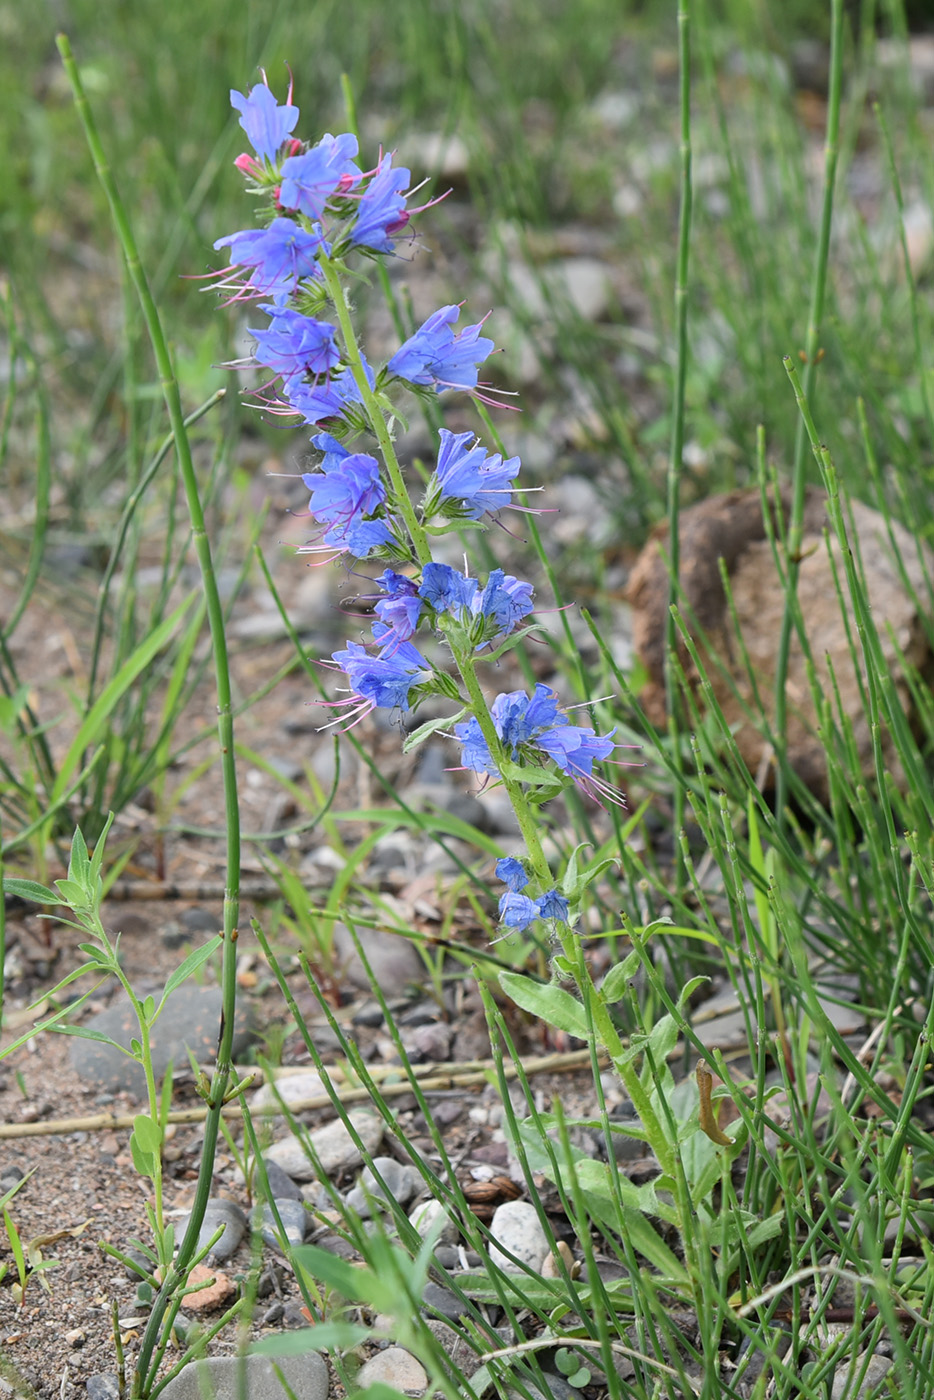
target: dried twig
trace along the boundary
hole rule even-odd
[[[136,1114],[103,1114],[19,1124],[11,1123],[0,1124],[0,1139],[4,1139],[133,1128]],[[426,1092],[478,1086],[487,1083],[495,1065],[491,1060],[447,1064],[432,1064],[416,1067],[415,1076],[421,1089]],[[522,1064],[525,1075],[568,1072],[591,1065],[590,1050],[583,1050],[535,1057]],[[328,1071],[331,1078],[340,1082],[341,1103],[354,1103],[368,1100],[371,1096],[369,1090],[349,1083],[343,1071],[336,1067]],[[173,1110],[167,1116],[167,1122],[178,1124],[198,1123],[205,1120],[209,1109],[200,1105],[187,1109]],[[332,1106],[328,1094],[321,1094],[287,1104],[290,1113]],[[384,1084],[380,1092],[388,1098],[412,1091],[408,1080]],[[398,1065],[370,1069],[371,1078],[377,1080],[400,1072]],[[282,1116],[283,1110],[277,1103],[254,1111],[257,1117]],[[232,1102],[224,1108],[224,1117],[234,1119],[243,1117],[242,1105]],[[504,1069],[508,1078],[516,1078],[517,1070],[508,1064]],[[251,1068],[248,1072],[260,1079],[259,1072]],[[290,1077],[280,1073],[277,1078]]]

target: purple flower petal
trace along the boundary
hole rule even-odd
[[[328,133],[309,151],[286,158],[281,167],[282,182],[279,193],[279,202],[283,208],[296,210],[314,221],[322,220],[328,199],[357,185],[362,178],[362,173],[351,158],[357,154],[358,144],[356,137],[348,133],[335,137]]]
[[[300,108],[290,105],[279,105],[266,84],[256,85],[246,96],[236,90],[230,90],[231,105],[241,113],[239,123],[258,156],[274,164],[279,151],[297,123]]]

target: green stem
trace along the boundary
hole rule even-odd
[[[675,292],[676,358],[667,485],[669,580],[669,605],[667,618],[664,674],[667,714],[673,761],[680,766],[680,744],[681,716],[677,682],[677,631],[673,609],[679,601],[680,539],[680,487],[685,429],[685,406],[688,357],[688,287],[692,209],[692,171],[689,0],[678,0],[680,127],[680,167],[679,232]],[[683,787],[679,784],[675,790],[675,830],[683,827],[685,806]],[[677,861],[677,878],[680,890],[684,873],[680,857]]]
[[[208,1099],[209,1112],[205,1124],[199,1174],[188,1227],[179,1247],[174,1266],[168,1270],[154,1304],[140,1345],[133,1385],[133,1400],[144,1400],[153,1386],[157,1363],[153,1362],[165,1315],[184,1280],[195,1250],[210,1191],[223,1101],[231,1072],[236,996],[236,949],[240,871],[240,824],[233,737],[232,696],[222,608],[178,386],[158,313],[117,186],[107,162],[67,36],[59,34],[57,43],[98,178],[109,204],[113,223],[140,306],[157,366],[185,492],[203,585],[213,648],[226,820],[226,881],[224,905],[224,939],[221,975],[222,1009],[216,1062]]]
[[[432,555],[427,535],[419,521],[408,494],[387,422],[375,394],[369,384],[346,297],[336,268],[332,260],[321,254],[318,258],[324,281],[337,316],[350,368],[360,393],[371,429],[378,442],[390,480],[394,497],[394,506],[400,511],[411,539],[417,559],[421,567],[432,561]]]
[[[831,0],[831,43],[823,202],[818,242],[815,252],[807,330],[804,350],[805,360],[803,398],[812,401],[818,358],[820,330],[824,311],[838,151],[842,82],[843,0]],[[803,416],[797,424],[792,475],[792,501],[787,533],[785,603],[776,662],[774,732],[778,743],[775,812],[779,831],[784,831],[787,784],[785,749],[787,705],[786,688],[792,634],[795,624],[795,600],[798,584],[806,479],[805,466],[808,437]]]

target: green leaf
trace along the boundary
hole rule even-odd
[[[274,1356],[297,1355],[319,1350],[349,1350],[366,1340],[371,1334],[371,1329],[363,1325],[334,1321],[327,1322],[293,1331],[278,1333],[263,1339],[250,1348],[252,1354]]]
[[[134,1167],[138,1174],[150,1179],[154,1177],[156,1168],[156,1160],[152,1154],[143,1150],[140,1146],[134,1131],[130,1139],[130,1146]]]
[[[157,654],[168,642],[179,621],[198,595],[194,592],[157,627],[145,638],[103,690],[81,724],[69,749],[59,768],[57,777],[50,796],[50,803],[55,804],[64,793],[83,753],[93,745],[108,723],[115,707],[143,670],[150,665]]]
[[[205,944],[192,952],[174,972],[168,978],[165,985],[159,1007],[174,990],[188,979],[198,968],[202,966],[223,943],[223,935],[216,935]]]
[[[562,892],[570,899],[579,899],[585,888],[589,885],[608,869],[617,867],[619,862],[617,857],[605,857],[593,861],[580,871],[572,873],[569,865],[562,883]]]
[[[370,1303],[382,1311],[390,1311],[399,1304],[399,1282],[388,1275],[380,1277],[370,1268],[358,1268],[316,1246],[306,1245],[294,1249],[292,1258],[295,1264],[308,1272],[316,1281],[330,1286],[349,1301]]]
[[[110,812],[96,843],[94,853],[90,863],[89,874],[90,881],[95,891],[100,877],[105,850],[106,840],[115,817],[114,812]]]
[[[128,1056],[132,1053],[124,1046],[106,1034],[79,1025],[56,1025],[48,1022],[41,1026],[36,1026],[35,1032],[48,1026],[61,1034],[92,1040],[112,1046]],[[65,1011],[73,1009],[66,1007]]]
[[[520,782],[533,789],[542,789],[555,794],[563,790],[567,781],[551,770],[527,765],[522,765],[506,760],[501,765],[502,775],[509,780]]]
[[[76,827],[72,839],[68,871],[68,875],[85,887],[90,870],[90,861],[87,846],[80,828]]]
[[[498,976],[503,989],[517,1005],[554,1027],[583,1040],[588,1039],[590,1032],[584,1007],[569,993],[553,984],[536,982],[521,974],[503,971]]]
[[[161,1127],[147,1115],[141,1114],[134,1117],[133,1135],[137,1140],[141,1150],[146,1153],[157,1154],[162,1151],[163,1133]]]
[[[423,723],[404,739],[402,752],[407,753],[422,743],[434,733],[449,728],[461,720],[470,712],[464,707],[452,716],[439,718]]]
[[[522,642],[530,634],[542,634],[546,631],[541,623],[536,622],[525,627],[516,632],[512,633],[491,653],[483,652],[482,659],[486,662],[495,662]]]
[[[55,884],[60,893],[57,902],[65,904],[74,909],[84,909],[91,903],[86,886],[70,878],[56,880]]]
[[[61,896],[56,892],[32,880],[9,877],[3,877],[3,894],[42,904],[48,904],[57,905],[63,902]]]
[[[606,974],[600,987],[600,994],[607,1004],[611,1004],[621,999],[627,989],[630,982],[641,967],[642,960],[638,951],[633,950],[626,956],[622,962],[617,964]]]

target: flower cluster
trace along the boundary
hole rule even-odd
[[[217,275],[216,284],[234,302],[256,302],[269,324],[249,328],[256,347],[250,363],[268,372],[260,401],[273,413],[301,420],[314,430],[315,467],[302,475],[317,532],[300,551],[328,560],[380,558],[389,564],[377,580],[370,642],[350,641],[330,659],[348,681],[341,698],[330,702],[347,728],[376,708],[410,712],[427,694],[442,694],[460,703],[469,720],[453,724],[467,770],[515,782],[515,774],[551,769],[555,792],[562,774],[597,799],[622,800],[593,770],[616,747],[612,738],[570,723],[553,692],[539,684],[531,698],[522,691],[498,696],[489,712],[501,749],[494,757],[472,705],[465,702],[454,678],[433,666],[412,641],[420,628],[441,638],[466,678],[478,653],[490,657],[523,638],[514,629],[533,612],[533,587],[497,568],[483,581],[430,558],[429,534],[480,527],[510,504],[521,462],[486,450],[473,433],[440,430],[436,456],[420,503],[409,501],[388,436],[393,394],[401,387],[423,396],[454,390],[484,400],[478,368],[495,350],[480,321],[457,329],[461,307],[444,305],[415,330],[381,367],[371,366],[350,337],[338,331],[348,314],[339,278],[348,255],[392,256],[413,215],[410,172],[384,153],[369,170],[358,163],[359,145],[353,134],[326,134],[313,146],[294,136],[300,113],[290,99],[279,104],[265,81],[246,94],[231,92],[231,101],[252,149],[235,160],[263,208],[258,227],[229,234],[214,243],[229,254],[229,267]],[[569,901],[554,888],[534,898],[525,893],[531,879],[519,860],[500,860],[496,872],[508,887],[499,904],[504,925],[522,929],[536,919],[568,920]],[[356,451],[353,440],[365,434],[370,442]]]
[[[510,760],[541,765],[549,760],[590,796],[620,803],[621,796],[593,771],[594,762],[606,759],[615,748],[612,735],[598,736],[593,729],[568,723],[566,714],[559,709],[557,695],[540,683],[530,698],[524,691],[503,693],[496,697],[490,711],[496,733]],[[475,716],[457,725],[453,731],[462,744],[464,767],[478,773],[497,775],[499,771]]]
[[[512,856],[498,860],[494,873],[506,884],[507,889],[499,900],[500,921],[508,928],[522,930],[539,918],[567,921],[569,907],[569,901],[554,888],[534,900],[521,892],[529,885],[529,877],[522,863]]]

